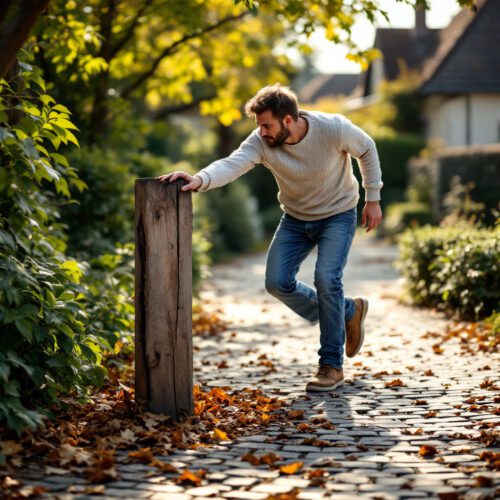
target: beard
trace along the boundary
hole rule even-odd
[[[280,126],[281,130],[280,131],[275,138],[270,137],[266,137],[265,139],[268,146],[272,148],[276,148],[282,146],[286,140],[290,135],[290,130],[284,126],[283,122],[281,120],[280,122]]]

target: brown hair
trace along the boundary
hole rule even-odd
[[[277,84],[265,87],[259,90],[256,95],[249,100],[245,106],[245,111],[248,116],[252,118],[265,111],[270,110],[275,118],[282,120],[286,115],[290,115],[296,122],[299,117],[298,104],[296,94],[287,87],[282,86],[278,82]]]

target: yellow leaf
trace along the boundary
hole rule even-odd
[[[224,441],[229,440],[229,438],[227,434],[219,429],[214,429],[214,436],[217,440]]]
[[[284,474],[294,474],[303,467],[303,462],[294,462],[288,465],[280,466],[280,471]]]

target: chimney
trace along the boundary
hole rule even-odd
[[[415,7],[415,27],[414,29],[416,38],[419,39],[423,38],[426,34],[427,30],[426,23],[426,12],[425,8],[420,5]]]

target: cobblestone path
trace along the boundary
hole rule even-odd
[[[200,487],[183,487],[172,483],[169,474],[151,476],[149,466],[137,464],[119,465],[120,481],[106,485],[100,496],[182,500],[205,498],[266,499],[273,495],[291,499],[418,498],[494,498],[500,475],[492,470],[492,454],[500,450],[486,445],[500,416],[493,412],[499,396],[493,389],[498,380],[498,355],[463,355],[458,341],[450,341],[437,348],[434,332],[443,333],[448,323],[440,313],[408,307],[397,302],[401,281],[393,265],[397,250],[358,232],[345,273],[345,291],[348,296],[364,295],[370,301],[365,344],[360,354],[344,364],[346,384],[332,393],[306,394],[303,387],[316,368],[319,331],[317,326],[311,326],[265,292],[263,286],[265,255],[261,254],[238,259],[214,269],[214,275],[202,293],[204,300],[221,308],[231,325],[227,331],[215,337],[195,338],[195,381],[203,386],[259,387],[268,395],[287,399],[295,410],[303,410],[303,423],[326,420],[333,422],[334,429],[316,428],[313,434],[297,433],[296,421],[288,427],[270,426],[265,434],[250,436],[203,450],[178,451],[168,459],[178,468],[205,469],[209,471]],[[329,475],[322,485],[299,474],[284,476],[264,465],[254,466],[240,459],[248,451],[258,456],[272,452],[282,457],[279,463],[304,462],[303,470],[324,469]],[[51,490],[43,496],[63,498],[89,498],[81,493],[85,480],[76,477],[60,476],[37,477],[34,473],[26,484],[42,484]],[[300,276],[311,283],[314,266],[314,255],[304,263]],[[321,446],[303,443],[306,437],[321,441]],[[426,444],[429,456],[418,454]]]

